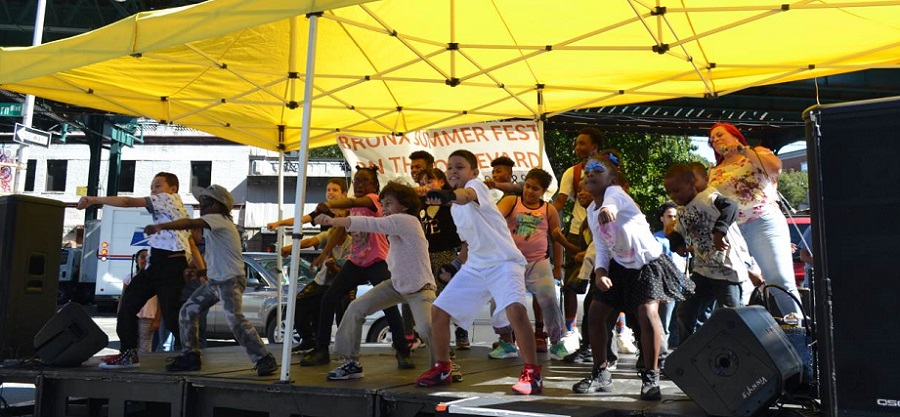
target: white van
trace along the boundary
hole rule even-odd
[[[146,208],[123,208],[103,205],[101,221],[96,248],[85,253],[90,253],[95,257],[91,261],[96,262],[96,283],[94,300],[98,307],[106,307],[115,306],[121,296],[123,285],[122,279],[133,271],[135,266],[134,256],[140,249],[150,249],[143,231],[146,226],[153,223],[153,218]],[[193,217],[193,209],[189,206],[185,206],[189,217]]]

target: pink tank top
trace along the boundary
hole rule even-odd
[[[548,245],[548,211],[547,203],[542,201],[538,208],[532,209],[526,207],[522,201],[521,197],[517,197],[515,206],[506,218],[511,234],[516,245],[529,263],[538,261],[547,257]]]

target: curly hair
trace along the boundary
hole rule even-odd
[[[414,188],[411,187],[398,181],[389,181],[384,187],[379,194],[379,198],[382,200],[387,197],[392,197],[400,204],[406,208],[405,213],[415,216],[417,216],[421,205],[421,201]]]
[[[539,168],[533,168],[526,174],[525,178],[526,182],[529,179],[533,179],[539,183],[541,187],[545,190],[549,187],[552,180],[552,178],[550,174],[544,170]]]

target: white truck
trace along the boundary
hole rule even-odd
[[[149,249],[147,238],[143,232],[145,226],[154,223],[151,214],[144,208],[123,208],[105,205],[102,210],[99,226],[86,224],[82,268],[82,283],[95,282],[94,301],[100,309],[114,309],[122,293],[123,285],[122,281],[135,267],[134,256],[140,249]],[[192,207],[186,206],[190,218],[193,214]]]

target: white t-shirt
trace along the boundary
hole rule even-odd
[[[500,262],[513,262],[525,266],[527,261],[515,245],[509,231],[506,220],[492,201],[490,197],[488,188],[481,180],[471,179],[464,187],[474,189],[479,201],[461,205],[452,203],[451,212],[461,240],[467,242],[468,248],[468,257],[465,264],[475,268],[484,268],[496,266]]]
[[[156,194],[146,197],[147,203],[147,209],[151,214],[155,224],[161,224],[189,217],[179,194]],[[148,237],[148,245],[153,248],[161,249],[171,251],[185,251],[190,252],[190,247],[189,240],[190,232],[186,230],[163,230]]]
[[[596,251],[595,268],[603,268],[609,270],[610,259],[614,259],[622,266],[631,269],[639,269],[662,255],[662,246],[653,235],[645,217],[631,197],[619,186],[612,185],[608,187],[605,193],[602,206],[598,208],[595,201],[586,209],[588,223],[594,238],[594,243]],[[599,221],[599,211],[605,207],[617,216],[614,222],[601,225]]]
[[[204,229],[204,237],[206,244],[205,256],[207,264],[207,278],[214,281],[220,281],[244,275],[245,273],[241,247],[240,236],[233,221],[220,214],[208,214],[200,217],[208,225],[208,229]]]
[[[572,218],[569,229],[569,234],[578,234],[585,219],[587,214],[586,209],[577,203],[577,192],[575,191],[574,174],[575,166],[571,166],[565,171],[559,183],[559,193],[567,195],[567,200],[576,202],[573,206]]]

